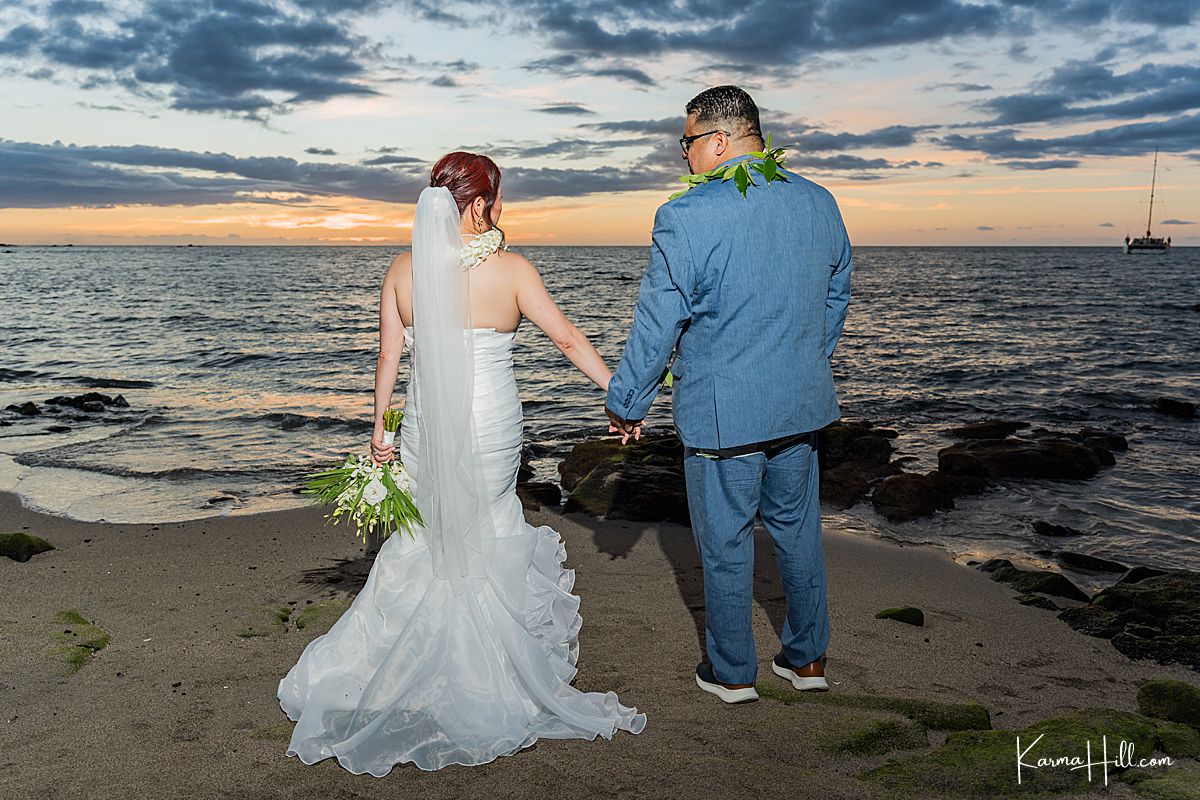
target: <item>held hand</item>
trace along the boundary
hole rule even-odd
[[[383,431],[380,429],[374,432],[370,444],[372,464],[379,465],[391,461],[394,456],[394,444],[385,446],[383,438]]]
[[[632,421],[623,419],[606,407],[606,412],[610,420],[609,433],[620,433],[622,436],[622,444],[626,444],[631,436],[636,440],[640,440],[643,424],[643,420]]]

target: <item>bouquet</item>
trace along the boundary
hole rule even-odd
[[[300,494],[312,495],[314,504],[334,504],[333,512],[325,515],[326,520],[336,525],[347,516],[355,521],[357,536],[364,541],[369,532],[380,532],[384,537],[402,529],[415,537],[415,527],[424,523],[412,497],[412,481],[402,463],[396,460],[383,464],[374,464],[371,459],[348,454],[344,463],[337,467],[308,476]],[[385,428],[390,425],[393,436],[402,416],[401,412],[390,409],[385,413]]]

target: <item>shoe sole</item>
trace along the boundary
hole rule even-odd
[[[824,677],[803,677],[796,675],[793,670],[781,667],[772,661],[772,669],[775,674],[782,678],[788,680],[797,691],[829,691],[828,683]]]
[[[738,704],[756,701],[760,699],[758,694],[753,687],[738,689],[730,689],[720,685],[706,682],[696,674],[695,678],[697,686],[704,691],[716,696],[727,704]]]

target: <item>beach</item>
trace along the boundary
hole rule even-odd
[[[1107,640],[1077,633],[1048,610],[1015,602],[1017,591],[935,548],[876,540],[827,526],[824,532],[831,625],[827,694],[796,694],[769,670],[784,609],[768,543],[760,530],[754,621],[759,653],[760,702],[729,707],[695,688],[692,672],[701,655],[702,585],[699,564],[687,527],[590,518],[546,509],[526,512],[530,524],[548,524],[563,534],[584,621],[577,688],[612,691],[648,715],[647,729],[638,737],[620,732],[610,741],[547,741],[485,766],[426,772],[399,766],[383,779],[347,773],[332,759],[310,766],[284,756],[292,725],[278,705],[275,688],[308,642],[331,626],[365,578],[371,562],[348,528],[324,526],[318,507],[160,524],[92,523],[39,514],[6,492],[0,495],[2,530],[40,535],[56,547],[23,563],[0,557],[0,754],[0,796],[18,798],[326,798],[495,796],[762,797],[802,795],[863,798],[945,796],[954,774],[905,787],[903,777],[862,777],[872,769],[938,752],[954,728],[987,726],[1012,732],[1080,709],[1108,708],[1136,714],[1141,681],[1170,678],[1196,686],[1195,671],[1122,656]],[[1088,784],[1077,771],[1063,797],[1135,797],[1134,790],[1111,774],[1106,787],[1098,769]],[[879,610],[914,605],[925,613],[921,627],[874,616]],[[1195,776],[1196,760],[1184,757],[1154,776]],[[1016,792],[1015,757],[1002,765]]]

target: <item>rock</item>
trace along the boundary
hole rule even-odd
[[[46,428],[47,432],[56,433],[63,433],[71,431],[71,427],[66,425],[51,425]]]
[[[1076,609],[1063,612],[1058,616],[1083,633],[1111,639],[1114,647],[1131,658],[1146,658],[1165,664],[1180,663],[1200,672],[1200,572],[1172,571],[1163,574],[1144,577],[1134,582],[1120,582],[1100,592],[1093,598],[1087,611]]]
[[[1118,583],[1136,583],[1146,578],[1167,574],[1166,570],[1162,570],[1144,566],[1135,566],[1119,579]]]
[[[843,510],[855,505],[865,497],[869,487],[868,482],[854,463],[846,462],[831,468],[821,474],[819,485],[821,501]]]
[[[895,438],[896,432],[886,429],[876,429],[870,421],[862,420],[837,420],[820,430],[818,449],[821,469],[826,470],[848,461],[867,461],[882,465],[888,464],[892,450],[890,439]]]
[[[1088,447],[1101,447],[1113,451],[1126,451],[1128,447],[1127,439],[1122,435],[1102,429],[1088,427],[1080,430],[1074,437]]]
[[[128,407],[127,401],[120,394],[116,398],[97,392],[88,392],[82,395],[72,396],[56,396],[45,401],[46,405],[67,406],[86,411],[102,411],[109,405]]]
[[[1200,731],[1200,690],[1197,686],[1176,680],[1166,679],[1146,680],[1139,685],[1137,696],[1138,706],[1142,713],[1151,717],[1186,724]]]
[[[926,475],[906,473],[885,478],[875,489],[871,498],[872,504],[879,513],[890,521],[897,522],[930,515],[939,509],[953,508],[953,501],[943,496],[938,490],[937,482]]]
[[[1016,597],[1017,601],[1023,605],[1031,606],[1053,611],[1060,611],[1060,607],[1048,598],[1037,594],[1027,594]]]
[[[1028,422],[996,420],[990,419],[949,429],[947,433],[960,439],[979,440],[1003,439],[1021,429],[1030,427]]]
[[[1061,551],[1056,555],[1059,562],[1067,566],[1088,571],[1125,573],[1129,568],[1121,563],[1085,554],[1068,551]]]
[[[0,533],[0,556],[6,556],[14,561],[27,562],[35,555],[55,549],[47,540],[22,532]]]
[[[1195,758],[1200,757],[1200,731],[1193,727],[1184,724],[1172,722],[1162,722],[1156,728],[1159,750],[1173,758]]]
[[[544,506],[548,507],[557,508],[561,505],[562,497],[559,487],[553,483],[543,482],[527,482],[529,483],[518,484],[516,492],[526,510],[537,510]]]
[[[1087,479],[1094,476],[1102,464],[1092,449],[1071,441],[1047,439],[1036,441],[1020,439],[966,441],[938,451],[939,470],[942,474],[993,478]]]
[[[1033,529],[1038,535],[1049,537],[1064,537],[1085,535],[1085,532],[1070,527],[1050,523],[1043,520],[1034,521]]]
[[[640,462],[656,464],[662,466],[675,466],[682,472],[683,446],[674,434],[662,434],[655,436],[648,436],[637,442],[632,441],[623,446],[617,438],[585,441],[575,445],[568,456],[559,464],[558,468],[563,489],[569,492],[574,490],[575,486],[594,469],[601,464],[612,464],[628,462]]]
[[[1008,559],[991,559],[978,568],[982,571],[991,574],[992,579],[1009,584],[1025,594],[1040,593],[1088,603],[1089,597],[1062,574],[1043,570],[1023,570],[1016,568]]]
[[[1172,398],[1162,397],[1154,399],[1153,410],[1158,413],[1186,419],[1196,418],[1196,404],[1191,402]]]
[[[11,411],[28,416],[38,415],[42,413],[37,405],[31,401],[20,404],[11,404],[6,406],[6,410]]]
[[[924,615],[921,609],[914,607],[899,607],[885,609],[878,612],[874,615],[876,619],[891,619],[906,623],[918,627],[923,626]]]
[[[1081,796],[1095,789],[1095,777],[1090,782],[1085,770],[1060,767],[1023,770],[1019,787],[1016,782],[1013,745],[1018,736],[1026,752],[1022,762],[1034,765],[1039,758],[1070,756],[1082,758],[1089,741],[1093,758],[1103,736],[1111,744],[1119,740],[1128,741],[1134,752],[1145,755],[1153,753],[1158,742],[1156,721],[1142,715],[1105,708],[1085,708],[1035,723],[1021,730],[969,731],[950,732],[941,746],[932,752],[898,757],[858,775],[860,779],[876,782],[892,791],[888,796],[972,798],[1013,796],[1018,788],[1023,796]]]
[[[933,480],[938,491],[943,498],[950,499],[966,495],[972,495],[981,493],[986,490],[988,484],[985,478],[974,476],[948,475],[933,470],[926,475]]]
[[[644,462],[604,462],[590,471],[587,476],[576,484],[566,502],[564,511],[583,513],[596,518],[654,521],[666,520],[686,525],[690,524],[683,470]]]
[[[119,407],[129,407],[128,401],[120,393],[112,400],[112,405]]]

